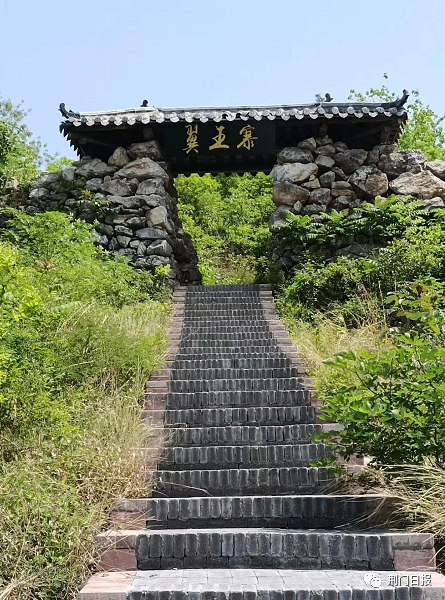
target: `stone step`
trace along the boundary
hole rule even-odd
[[[189,381],[202,380],[253,380],[291,378],[298,378],[302,371],[295,367],[286,366],[279,368],[251,368],[247,369],[241,368],[212,368],[198,369],[194,368],[188,369],[180,369],[176,368],[172,369],[170,377],[172,381],[180,381],[185,380]]]
[[[393,531],[389,532],[374,531],[356,532],[329,530],[282,529],[276,528],[211,528],[182,530],[169,529],[161,530],[114,530],[98,535],[98,542],[103,551],[102,564],[107,561],[107,552],[125,551],[125,555],[134,554],[136,568],[140,570],[186,568],[285,568],[302,569],[407,570],[411,568],[420,571],[430,571],[435,569],[434,538],[432,534]],[[128,564],[126,555],[123,569]]]
[[[334,479],[334,475],[326,467],[284,467],[278,468],[228,469],[212,470],[185,470],[181,471],[171,470],[157,471],[155,475],[156,488],[153,492],[153,497],[176,497],[222,495],[252,495],[311,494],[328,491]]]
[[[312,424],[316,421],[315,408],[311,406],[257,406],[237,408],[210,408],[192,409],[146,410],[142,411],[142,417],[147,424],[157,424],[174,425],[184,427],[224,427],[228,425],[247,425],[258,426],[263,425]]]
[[[222,308],[218,309],[203,309],[203,310],[187,308],[186,310],[182,311],[188,318],[200,318],[203,320],[207,320],[219,318],[242,318],[248,320],[254,320],[257,318],[264,318],[266,311],[262,309],[247,308],[227,309]]]
[[[240,338],[246,334],[259,333],[275,333],[280,332],[284,335],[288,332],[283,326],[273,325],[275,326],[264,325],[253,323],[239,326],[235,325],[221,325],[217,324],[197,325],[188,326],[188,323],[184,323],[182,327],[175,330],[185,336],[193,335],[196,337],[206,337],[221,334],[229,334],[237,336],[237,338],[239,333]]]
[[[216,292],[225,293],[239,292],[243,293],[253,291],[271,291],[272,289],[271,284],[235,284],[231,285],[200,285],[182,286],[177,289],[180,290],[185,290],[189,296],[198,293],[211,293]]]
[[[221,407],[228,408],[246,408],[252,406],[260,407],[285,406],[309,406],[311,402],[310,392],[302,389],[295,389],[291,390],[254,390],[236,391],[234,390],[202,392],[169,392],[165,399],[165,408],[169,410],[180,409]],[[177,382],[170,382],[173,388]]]
[[[242,295],[235,296],[230,294],[223,296],[209,295],[203,296],[185,297],[184,302],[185,308],[194,307],[198,308],[215,305],[222,306],[245,305],[256,305],[261,307],[262,303],[269,304],[273,304],[273,295],[265,293],[265,294],[248,296]]]
[[[276,350],[282,350],[281,345],[292,345],[288,338],[271,338],[258,339],[240,340],[231,338],[214,340],[188,339],[182,339],[178,345],[180,352],[184,352],[188,348],[193,349],[194,353],[201,353],[206,358],[213,353],[226,353],[228,348],[233,348],[240,352],[246,353],[255,352],[257,347],[267,347]]]
[[[319,570],[315,571],[283,569],[200,569],[183,569],[95,573],[80,593],[79,600],[265,600],[443,600],[445,596],[445,578],[442,574],[420,571],[413,571],[409,573],[396,571],[374,571],[372,574],[354,570]]]
[[[250,323],[245,321],[247,320],[237,317],[230,317],[205,320],[198,318],[190,318],[185,316],[181,317],[173,317],[171,321],[173,323],[184,323],[185,326],[210,326],[214,325],[229,326],[244,326]],[[259,325],[274,325],[283,326],[282,322],[277,318],[267,318],[264,316],[251,322],[252,324]]]
[[[320,443],[265,445],[261,446],[255,445],[174,447],[164,449],[159,460],[159,469],[167,470],[223,469],[243,469],[269,467],[279,468],[289,466],[299,467],[308,466],[313,462],[335,457],[335,453],[324,444]]]
[[[228,358],[250,358],[253,360],[260,358],[269,358],[284,357],[290,355],[296,355],[297,350],[289,346],[288,353],[284,354],[278,346],[267,345],[269,346],[257,346],[250,350],[240,348],[236,346],[219,349],[212,348],[199,350],[192,348],[179,348],[175,356],[179,360],[218,360]]]
[[[112,512],[112,521],[114,528],[121,527],[125,529],[160,528],[182,529],[188,528],[223,527],[229,528],[242,527],[272,527],[306,529],[330,529],[353,525],[362,530],[383,521],[393,505],[392,498],[369,494],[365,495],[248,496],[205,497],[189,498],[152,498],[130,499],[119,503]]]
[[[292,377],[287,377],[272,379],[225,379],[203,380],[173,380],[168,382],[170,392],[175,393],[179,393],[231,391],[259,391],[263,390],[274,391],[279,391],[302,390],[302,383],[299,377],[296,376]]]
[[[208,342],[219,341],[233,340],[240,344],[254,340],[274,340],[274,333],[269,330],[267,331],[254,332],[222,333],[194,333],[187,336],[183,335],[181,338],[181,334],[169,334],[169,337],[178,336],[181,340],[181,344],[186,341],[192,338],[195,343],[201,341],[205,343],[201,344],[197,344],[205,346]]]
[[[232,358],[214,359],[213,358],[205,359],[186,360],[177,358],[172,364],[171,368],[176,370],[183,369],[254,369],[288,368],[292,365],[295,365],[296,360],[292,360],[286,357],[274,358],[253,358],[249,357],[243,358],[237,356]]]
[[[168,437],[169,445],[187,447],[210,445],[260,445],[271,444],[312,443],[314,435],[329,431],[341,429],[339,425],[305,424],[299,425],[246,426],[236,425],[221,427],[188,427],[169,428]]]

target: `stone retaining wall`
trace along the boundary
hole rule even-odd
[[[363,201],[372,201],[378,196],[387,196],[393,194],[423,199],[426,207],[445,207],[445,161],[436,160],[429,162],[421,151],[415,150],[397,152],[395,145],[380,144],[369,151],[361,149],[350,149],[342,142],[334,142],[328,136],[317,139],[310,138],[298,143],[296,147],[285,148],[278,155],[277,164],[273,169],[273,200],[277,207],[271,216],[269,224],[272,233],[277,234],[286,221],[286,215],[290,213],[317,218],[317,215],[335,210],[339,211],[359,207]],[[278,235],[273,235],[273,258],[289,269],[299,264],[301,257],[301,248],[281,241]],[[363,256],[374,248],[369,240],[361,235],[361,239],[348,239],[335,251],[335,255]]]
[[[179,284],[200,283],[201,276],[197,268],[198,259],[189,235],[184,232],[178,217],[176,202],[177,194],[166,164],[161,161],[161,151],[157,141],[152,139],[141,143],[132,144],[128,149],[117,148],[106,163],[99,159],[86,157],[61,172],[43,173],[32,182],[29,195],[21,198],[18,203],[7,199],[1,204],[16,204],[28,213],[41,212],[48,210],[62,210],[90,223],[96,223],[97,244],[116,254],[126,256],[137,268],[151,269],[159,265],[171,265],[170,280],[173,287]]]

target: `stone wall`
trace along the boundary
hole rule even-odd
[[[278,155],[277,164],[273,169],[273,199],[277,208],[271,216],[269,226],[272,233],[277,234],[286,222],[286,215],[290,213],[309,216],[316,219],[317,215],[335,210],[339,211],[359,207],[363,201],[372,201],[378,196],[386,196],[393,194],[423,199],[426,207],[444,207],[445,191],[445,161],[436,160],[429,163],[421,151],[415,150],[397,152],[395,145],[379,145],[368,151],[361,149],[350,149],[342,142],[334,142],[328,136],[317,139],[309,138],[292,147],[283,149]],[[287,269],[297,266],[301,258],[301,248],[281,241],[278,235],[274,235],[272,243],[273,257]],[[344,246],[337,249],[336,254],[363,256],[373,248],[368,239],[352,240],[345,239]]]
[[[63,171],[54,173],[43,173],[32,183],[29,195],[20,199],[18,206],[29,213],[51,210],[62,210],[90,223],[96,223],[97,244],[114,253],[125,256],[138,268],[151,269],[159,265],[171,265],[170,280],[173,287],[179,284],[200,283],[201,276],[197,268],[197,256],[192,244],[190,236],[183,231],[178,215],[176,205],[177,195],[167,165],[162,162],[159,144],[154,139],[145,142],[133,144],[128,148],[117,148],[110,157],[107,163],[95,158],[86,157]],[[2,204],[14,204],[9,198]]]

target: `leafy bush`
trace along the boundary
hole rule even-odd
[[[175,180],[179,195],[179,212],[184,228],[191,236],[199,258],[199,267],[202,274],[204,283],[228,283],[232,282],[247,283],[261,277],[266,267],[265,260],[270,235],[268,227],[268,219],[274,208],[272,201],[272,182],[270,177],[263,174],[259,174],[254,177],[248,174],[241,177],[237,175],[212,177],[208,175],[201,177],[193,175],[188,178],[181,176]]]
[[[125,259],[113,260],[102,250],[94,246],[91,227],[62,214],[49,213],[33,216],[9,211],[1,217],[7,219],[7,228],[0,231],[0,588],[5,590],[2,598],[51,600],[75,597],[89,565],[95,563],[94,536],[106,522],[112,504],[123,495],[147,493],[146,467],[141,457],[135,456],[134,448],[147,446],[146,433],[140,419],[140,402],[144,383],[160,360],[166,343],[166,322],[169,306],[165,299],[162,273],[154,276],[134,270]]]
[[[343,425],[344,430],[329,437],[336,442],[341,453],[347,457],[355,454],[372,456],[376,462],[386,464],[420,464],[428,457],[443,467],[445,458],[445,314],[442,309],[423,312],[417,310],[419,303],[410,302],[416,311],[404,311],[404,317],[410,319],[411,327],[405,331],[398,329],[392,333],[392,347],[377,353],[360,350],[356,352],[341,352],[326,362],[331,372],[318,386],[323,402],[323,414],[329,418],[333,418]],[[395,295],[391,300],[400,303]]]

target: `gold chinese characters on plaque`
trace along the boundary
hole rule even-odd
[[[258,137],[253,135],[255,129],[252,125],[248,124],[239,129],[240,140],[236,147],[237,149],[244,148],[249,151],[253,148]],[[198,135],[198,125],[189,124],[185,126],[186,132],[186,147],[182,149],[188,154],[192,151],[198,153],[199,146]],[[216,135],[211,139],[214,143],[209,146],[209,150],[212,151],[218,149],[228,149],[231,147],[226,142],[225,126],[221,125],[216,126]]]

